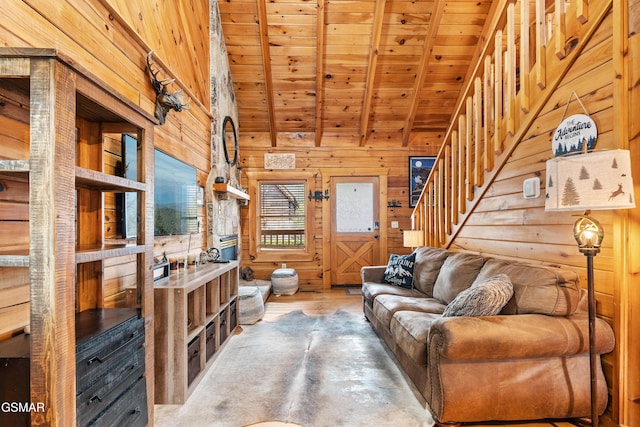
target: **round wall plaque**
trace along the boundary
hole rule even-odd
[[[569,117],[562,121],[553,134],[552,145],[552,149],[554,156],[560,156],[572,153],[588,152],[592,151],[595,147],[597,139],[597,128],[595,122],[588,116],[584,114],[577,114]],[[584,148],[586,144],[586,151]]]

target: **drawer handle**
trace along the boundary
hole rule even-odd
[[[135,407],[132,411],[130,411],[131,416],[132,415],[138,414],[142,412],[140,407],[139,406]]]
[[[98,395],[95,395],[89,399],[88,405],[90,405],[96,401],[102,402],[103,398]]]
[[[126,342],[106,355],[102,357],[98,356],[95,356],[88,360],[87,364],[90,365],[95,362],[103,363],[105,361],[114,355],[119,352],[129,344],[130,340],[127,340]],[[132,334],[130,338],[131,339],[133,339],[136,335],[137,334]]]

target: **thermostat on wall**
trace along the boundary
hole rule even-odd
[[[523,185],[523,195],[525,199],[539,198],[540,194],[540,181],[539,177],[529,178],[524,180]]]

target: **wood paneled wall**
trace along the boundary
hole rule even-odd
[[[598,128],[597,150],[630,148],[635,163],[638,158],[638,126],[634,111],[639,98],[637,64],[640,52],[626,24],[637,26],[638,1],[605,3],[589,2],[590,15],[584,23],[598,23],[589,31],[578,31],[576,22],[559,35],[575,49],[582,49],[566,69],[562,70],[562,61],[547,55],[546,83],[553,82],[553,91],[537,98],[545,100],[543,104],[535,105],[533,91],[526,95],[523,84],[506,89],[511,94],[509,100],[497,108],[504,116],[489,135],[503,135],[493,150],[476,149],[486,138],[486,124],[471,114],[477,98],[486,88],[471,91],[460,113],[462,126],[453,128],[463,140],[466,129],[473,129],[465,148],[472,153],[468,173],[471,180],[448,181],[462,166],[450,161],[455,148],[444,147],[440,153],[440,168],[433,176],[432,193],[424,197],[428,202],[434,195],[444,202],[431,209],[426,202],[412,213],[416,221],[428,229],[428,240],[438,245],[485,255],[565,267],[578,272],[583,288],[587,284],[586,258],[578,252],[572,231],[575,216],[567,212],[544,212],[544,195],[537,199],[523,199],[522,184],[524,179],[537,176],[541,178],[543,195],[545,186],[545,161],[553,157],[551,141],[555,129],[566,115],[585,113],[593,118]],[[632,245],[637,233],[637,209],[630,211],[600,211],[592,213],[604,225],[605,237],[601,251],[595,259],[595,281],[598,316],[609,322],[615,331],[617,343],[615,350],[602,359],[610,392],[609,405],[603,419],[606,425],[635,425],[629,421],[639,419],[638,398],[637,337],[638,318],[632,314],[638,310],[637,273],[637,256]],[[505,63],[505,81],[496,80],[498,88],[508,84],[510,75],[518,75],[521,83],[540,75],[538,65],[523,69]],[[459,202],[453,215],[448,205],[453,199]],[[635,47],[630,58],[626,57],[627,43]],[[549,40],[546,48],[564,46]],[[514,102],[518,108],[506,108]],[[524,109],[525,98],[531,103]],[[545,89],[537,87],[537,94]],[[523,2],[514,2],[516,8]],[[461,192],[465,197],[455,198]],[[550,59],[557,63],[552,67]]]
[[[432,144],[400,150],[384,146],[383,142],[375,147],[359,148],[331,147],[305,147],[305,142],[289,145],[280,143],[278,148],[270,147],[270,141],[257,140],[240,132],[241,161],[242,169],[264,171],[264,153],[293,153],[296,157],[296,170],[315,173],[315,190],[322,190],[321,168],[333,168],[344,169],[346,177],[356,168],[388,168],[388,193],[385,205],[389,202],[396,201],[403,207],[387,208],[387,223],[380,226],[388,228],[388,238],[386,242],[380,242],[387,247],[387,253],[409,253],[411,248],[403,248],[402,230],[411,228],[408,189],[408,172],[409,156],[419,155],[423,156],[436,155],[438,148],[436,139]],[[315,255],[312,261],[287,261],[287,267],[297,269],[301,290],[320,290],[323,286],[323,267],[327,269],[329,260],[323,259],[323,223],[331,220],[322,216],[322,202],[313,202],[311,206],[315,214],[312,241],[315,248]],[[280,267],[279,263],[260,263],[251,261],[248,252],[249,244],[246,232],[242,236],[242,264],[253,269],[257,278],[269,279],[273,270]],[[243,231],[248,229],[248,208],[241,209]],[[397,221],[400,228],[391,228],[392,221]],[[246,174],[243,178],[244,186],[248,186]]]
[[[0,251],[11,253],[17,251],[27,254],[29,245],[29,224],[28,220],[29,210],[29,191],[28,180],[13,176],[0,176],[0,235],[2,239],[0,245]],[[30,296],[29,281],[29,269],[20,267],[2,267],[0,271],[0,340],[17,330],[21,329],[30,322],[29,301]],[[0,145],[2,149],[2,154],[8,158],[29,158],[29,115],[19,106],[29,101],[14,93],[13,96],[5,94],[12,89],[4,84],[0,89],[0,102],[4,104],[0,109]]]
[[[545,161],[552,157],[551,138],[557,126],[561,121],[568,101],[567,115],[584,113],[579,103],[570,95],[575,91],[598,127],[597,150],[619,148],[614,133],[613,82],[612,37],[613,19],[611,14],[602,25],[538,116],[476,207],[451,243],[450,247],[499,257],[520,259],[524,261],[563,266],[578,272],[583,288],[587,283],[586,261],[584,255],[578,252],[572,229],[575,218],[571,212],[546,212],[544,194]],[[595,259],[595,279],[598,316],[605,319],[619,332],[616,323],[616,273],[615,246],[619,239],[613,211],[599,211],[592,214],[602,223],[606,234],[601,251]],[[605,373],[611,394],[608,412],[609,417],[617,417],[618,393],[617,362],[618,350],[603,357]],[[524,199],[522,195],[522,180],[537,176],[543,181],[542,196],[537,199]]]
[[[620,424],[628,426],[640,425],[640,341],[638,337],[640,333],[640,252],[634,244],[640,240],[640,207],[630,211],[624,229],[628,229],[628,236],[624,241],[624,257],[625,261],[621,275],[624,279],[620,285],[623,295],[619,298],[620,306],[621,341],[620,352],[625,358],[627,369],[619,369],[619,376],[623,385],[620,400]],[[628,9],[623,9],[614,17],[616,22],[628,23],[628,26],[621,25],[621,50],[628,52],[628,56],[624,57],[619,61],[623,74],[620,80],[621,90],[629,92],[629,103],[620,105],[622,120],[627,123],[628,135],[628,147],[631,152],[635,183],[635,201],[639,200],[640,194],[640,123],[637,116],[640,111],[640,42],[640,0],[628,0]]]
[[[210,150],[211,138],[209,20],[209,0],[145,2],[130,2],[118,0],[8,0],[0,3],[0,15],[6,18],[0,22],[0,45],[15,47],[52,47],[109,87],[116,96],[153,114],[155,103],[155,95],[145,68],[147,52],[154,50],[153,58],[161,79],[177,79],[168,87],[170,91],[182,90],[190,100],[189,109],[180,113],[169,112],[166,123],[155,128],[154,141],[157,148],[195,167],[199,184],[205,186],[211,165]],[[28,249],[28,182],[2,176],[0,182],[0,250]],[[29,159],[28,99],[16,98],[10,87],[2,86],[0,92],[0,155],[6,159]],[[3,268],[0,272],[0,340],[21,329],[29,323],[29,277],[27,268]],[[123,288],[134,278],[127,258],[116,258],[105,264],[105,306],[117,306],[124,302]],[[155,239],[154,255],[185,255],[189,243],[189,236],[173,236]],[[107,194],[105,203],[113,208],[105,210],[105,238],[119,238],[113,200]],[[199,212],[200,232],[191,236],[192,252],[197,253],[205,246],[205,215],[203,207]],[[105,152],[105,170],[113,169],[120,157],[116,143]]]

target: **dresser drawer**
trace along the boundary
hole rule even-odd
[[[98,416],[89,426],[94,427],[114,427],[118,426],[129,427],[142,427],[146,426],[148,422],[148,418],[146,402],[146,379],[143,377],[137,380],[133,386],[128,389],[121,395],[117,399],[109,409]]]
[[[129,365],[131,361],[142,348],[144,341],[144,335],[136,335],[123,343],[119,343],[111,348],[106,348],[102,351],[82,360],[77,363],[76,370],[76,391],[77,395],[99,382],[103,382],[106,375],[110,372],[117,370],[123,366]]]
[[[144,319],[139,316],[139,311],[135,309],[121,308],[112,308],[108,309],[93,309],[80,312],[76,314],[76,360],[90,358],[93,354],[104,351],[105,348],[112,348],[122,342],[123,337],[140,334],[144,334]]]
[[[82,426],[86,425],[99,414],[109,407],[121,394],[132,386],[140,378],[144,375],[145,369],[145,354],[143,346],[139,346],[133,354],[131,358],[125,359],[103,375],[99,379],[86,389],[78,394],[76,398],[76,409],[77,425]]]
[[[104,328],[97,328],[96,334],[84,337],[76,343],[76,393],[79,394],[94,384],[101,377],[110,371],[115,370],[122,365],[126,365],[128,360],[132,359],[144,342],[144,319],[135,315],[107,328],[118,320],[118,317],[109,317],[109,311],[118,309],[106,309],[102,311],[109,321],[104,322]],[[83,317],[84,312],[78,314],[81,321],[88,321],[92,317],[92,313],[88,313]]]
[[[0,403],[5,402],[30,402],[30,335],[22,334],[8,340],[0,342]],[[20,412],[2,411],[0,414],[0,421],[3,427],[24,426],[30,426],[30,412]]]

